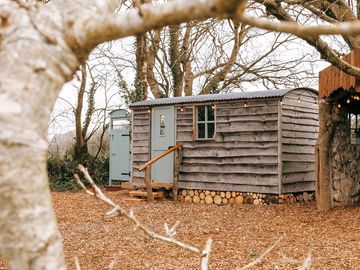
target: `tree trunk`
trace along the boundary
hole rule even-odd
[[[146,54],[147,53],[146,46],[146,34],[136,35],[136,50],[135,54],[136,58],[136,73],[135,80],[134,84],[136,93],[136,99],[133,101],[138,101],[145,100],[147,97],[147,81]]]
[[[0,239],[3,255],[5,256],[9,269],[33,270],[46,269],[66,269],[63,257],[61,240],[59,232],[57,228],[55,216],[52,208],[46,168],[47,160],[46,150],[39,151],[37,148],[20,144],[16,144],[6,150],[0,145],[3,160],[0,166],[0,203],[1,207],[0,214]]]
[[[190,56],[191,56],[190,39],[191,32],[193,27],[193,23],[192,22],[187,24],[186,30],[184,36],[182,46],[182,55],[181,60],[183,67],[184,92],[185,96],[191,96],[193,93],[193,80],[194,78],[192,70]]]
[[[59,24],[48,22],[51,30],[42,28],[43,32],[39,31],[34,25],[33,19],[26,9],[17,5],[16,1],[7,1],[5,15],[12,26],[3,25],[0,29],[1,40],[0,59],[1,70],[0,75],[0,191],[0,240],[1,252],[4,256],[9,269],[33,270],[46,269],[66,269],[59,232],[51,202],[47,173],[47,149],[48,145],[47,134],[50,113],[60,90],[63,84],[70,79],[79,65],[78,60],[73,51],[60,39],[55,42],[50,39],[46,39],[44,32],[50,31],[52,35],[57,37],[61,36],[61,30],[55,26],[61,25],[61,17],[55,10],[44,10],[60,20]]]
[[[155,98],[160,98],[164,96],[164,94],[161,90],[156,79],[154,72],[155,61],[156,55],[159,49],[159,45],[161,40],[161,29],[156,29],[150,34],[152,34],[150,40],[150,45],[148,49],[147,58],[147,79],[150,89],[152,93]]]
[[[74,160],[82,164],[86,162],[89,158],[88,145],[85,139],[87,127],[83,129],[82,122],[82,118],[83,104],[86,87],[87,76],[86,67],[86,63],[81,64],[81,83],[77,99],[77,104],[75,112],[75,129],[76,139],[74,149]],[[87,118],[88,123],[91,121]],[[89,108],[91,105],[89,103]]]
[[[181,62],[179,43],[179,39],[180,27],[179,25],[174,25],[169,27],[170,35],[170,46],[169,50],[170,58],[170,66],[172,74],[173,84],[173,97],[182,96],[183,80],[183,73],[180,66]]]
[[[332,189],[331,166],[331,154],[332,144],[334,136],[334,122],[332,118],[332,105],[323,99],[319,103],[319,133],[317,149],[317,164],[318,166],[317,171],[318,173],[317,178],[316,197],[317,206],[319,210],[328,211],[332,208]]]

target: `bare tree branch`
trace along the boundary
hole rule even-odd
[[[142,231],[151,238],[160,240],[169,243],[187,250],[191,251],[201,257],[203,253],[197,248],[174,239],[171,237],[166,237],[158,234],[148,228],[138,221],[133,211],[127,212],[124,208],[117,204],[116,204],[108,197],[102,192],[100,188],[98,188],[89,174],[87,168],[81,165],[77,165],[77,171],[83,174],[83,177],[88,181],[92,188],[93,192],[89,191],[81,181],[80,178],[79,173],[75,173],[74,177],[77,183],[84,189],[87,194],[94,196],[99,199],[103,201],[113,207],[113,209],[106,213],[106,217],[113,217],[118,215],[122,215],[128,219],[134,224],[136,229],[140,229]]]
[[[308,254],[303,264],[299,269],[300,270],[307,270],[311,268],[312,258],[312,256],[311,249],[308,253]]]
[[[236,270],[246,270],[251,268],[263,262],[267,255],[285,238],[285,236],[280,237],[275,243],[264,251],[260,256],[250,263],[243,267],[237,267]]]

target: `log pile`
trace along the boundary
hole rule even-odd
[[[310,202],[314,200],[314,193],[307,193],[307,192],[295,194],[282,194],[278,195],[254,193],[250,192],[246,193],[232,191],[220,191],[200,190],[184,189],[179,191],[178,197],[178,201],[187,203],[202,204],[232,205],[237,204],[237,205],[242,204],[265,205],[270,204],[282,204],[301,203],[305,202],[306,203]]]

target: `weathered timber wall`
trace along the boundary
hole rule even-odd
[[[318,135],[319,128],[318,113],[318,106],[316,102],[317,96],[315,93],[304,90],[298,90],[290,92],[283,97],[281,114],[282,124],[281,130],[282,150],[282,193],[289,193],[315,190],[316,175],[315,172],[315,146]]]
[[[149,111],[149,107],[141,107],[133,110],[132,137],[132,169],[133,167],[132,176],[132,180],[133,186],[144,182],[145,171],[139,171],[138,168],[145,163],[150,159],[150,154],[151,130],[151,120]]]
[[[278,135],[277,130],[278,122],[278,100],[254,100],[246,101],[246,108],[243,101],[222,102],[216,103],[216,134],[214,140],[193,140],[193,115],[194,105],[177,106],[177,143],[183,144],[183,161],[180,168],[179,181],[179,188],[216,190],[267,193],[278,193],[279,184],[278,175]]]
[[[333,206],[352,205],[360,202],[360,145],[351,144],[350,137],[350,125],[347,112],[341,109],[337,118],[335,132],[332,145],[331,160],[331,181],[333,185],[332,194]]]
[[[356,92],[360,92],[360,86],[355,77],[347,74],[334,66],[329,66],[321,71],[319,74],[319,97],[328,97],[335,91],[340,88],[349,90],[351,88],[355,88]],[[356,48],[350,53],[343,57],[344,61],[354,66],[360,66],[360,48]]]

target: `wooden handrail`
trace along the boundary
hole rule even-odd
[[[176,144],[176,145],[170,148],[166,151],[159,155],[148,161],[143,165],[139,168],[139,171],[141,171],[145,169],[154,163],[158,160],[172,152],[182,147],[182,144]]]

